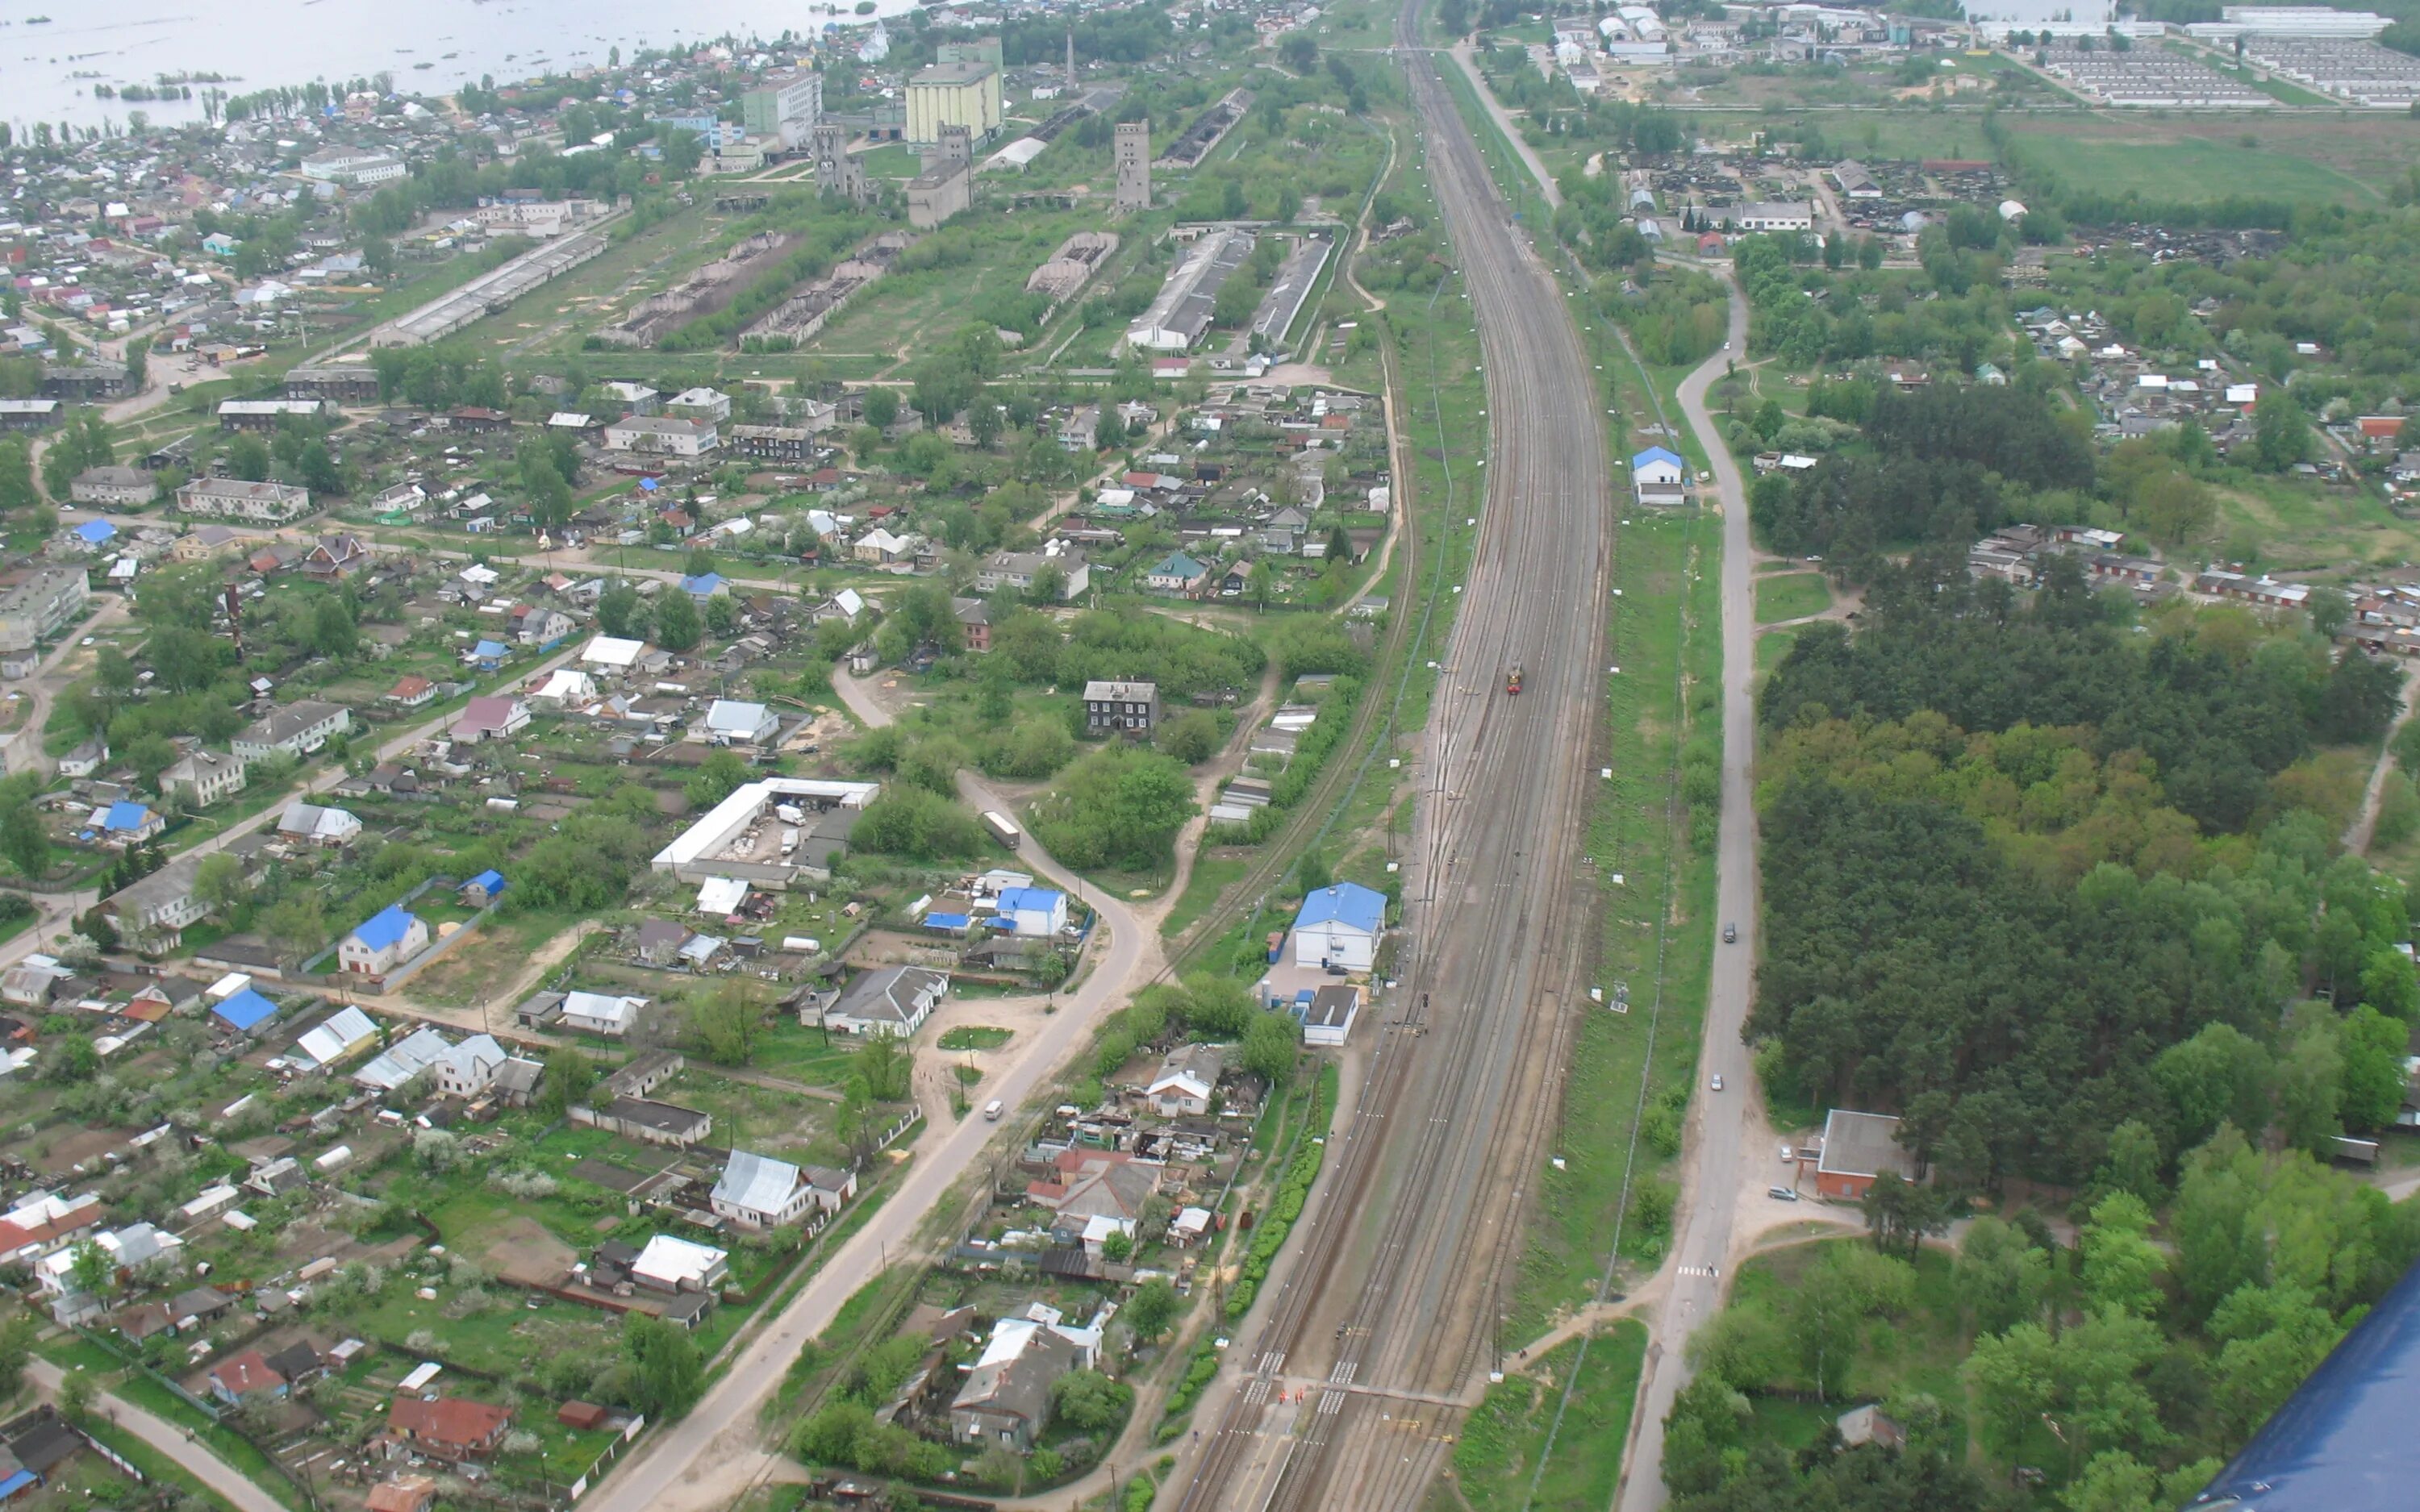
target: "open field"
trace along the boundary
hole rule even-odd
[[[1466,1422],[1452,1458],[1461,1504],[1480,1512],[1517,1512],[1525,1507],[1604,1507],[1611,1500],[1647,1341],[1647,1329],[1627,1318],[1590,1340],[1583,1361],[1578,1339],[1560,1346],[1489,1390],[1481,1404]],[[1563,1419],[1544,1466],[1538,1458],[1559,1412]]]
[[[1818,615],[1832,606],[1831,593],[1823,575],[1814,571],[1764,576],[1755,583],[1756,617],[1761,624],[1769,624]]]
[[[2382,185],[2400,177],[2413,160],[2414,133],[2408,119],[2239,116],[2168,118],[2104,114],[2022,120],[2012,123],[2010,150],[2017,162],[2047,169],[2068,183],[2165,203],[2238,195],[2315,200],[2374,208],[2383,200]]]
[[[2333,487],[2237,472],[2218,487],[2219,521],[2215,535],[2231,556],[2256,549],[2261,565],[2270,570],[2350,570],[2358,566],[2391,565],[2420,559],[2420,523],[2397,514],[2369,489]]]

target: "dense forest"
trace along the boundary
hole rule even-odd
[[[2341,1016],[2362,1004],[2398,1022],[2420,1015],[2420,980],[2396,946],[2410,937],[2402,888],[2355,857],[2333,857],[2330,829],[2303,801],[2315,748],[2380,737],[2398,705],[2396,671],[2301,631],[2266,632],[2238,617],[2184,618],[2142,631],[2062,561],[2029,605],[1999,584],[1969,582],[1958,551],[1931,551],[1876,573],[1859,634],[1823,625],[1805,631],[1762,694],[1767,749],[1761,788],[1769,934],[1751,1031],[1770,1040],[1763,1065],[1813,1099],[1901,1111],[1910,1142],[1952,1186],[1993,1188],[2011,1176],[2075,1183],[2100,1164],[2118,1124],[2147,1119],[2168,1158],[2206,1139],[2216,1123],[2176,1078],[2202,1037],[2222,1033],[2273,1049],[2275,1119],[2289,1143],[2319,1151],[2344,1128],[2390,1121],[2400,1098],[2372,1087],[2373,1057]],[[2305,1023],[2311,1054],[2292,1053],[2278,1025],[2289,1003],[2328,995],[2340,1011]]]

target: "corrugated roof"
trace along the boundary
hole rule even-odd
[[[768,1157],[735,1149],[712,1193],[713,1200],[731,1204],[752,1211],[770,1213],[781,1211],[799,1184],[800,1167]]]

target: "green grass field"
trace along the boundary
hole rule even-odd
[[[1583,1362],[1578,1340],[1568,1342],[1492,1388],[1466,1422],[1452,1455],[1459,1503],[1478,1512],[1520,1512],[1524,1508],[1600,1507],[1610,1504],[1647,1341],[1645,1326],[1626,1318],[1590,1340]]]
[[[1832,601],[1828,586],[1821,572],[1798,572],[1761,577],[1755,583],[1756,617],[1761,625],[1805,618],[1827,610]]]
[[[2252,131],[2256,146],[2244,147],[2240,136],[2180,135],[2163,122],[2136,123],[2102,115],[2085,121],[2062,121],[2060,131],[2018,131],[2009,148],[2017,161],[2048,170],[2068,183],[2117,194],[2138,193],[2149,200],[2169,202],[2217,199],[2239,195],[2350,204],[2375,204],[2380,196],[2369,184],[2316,158],[2270,145],[2268,132]]]
[[[1787,656],[1796,639],[1795,632],[1783,630],[1763,633],[1758,637],[1756,651],[1756,666],[1760,671],[1769,671],[1779,665]]]

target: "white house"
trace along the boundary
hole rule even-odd
[[[798,1165],[736,1149],[711,1193],[708,1205],[714,1213],[749,1229],[763,1230],[796,1222],[811,1208],[818,1205],[815,1188]]]
[[[349,711],[345,705],[315,701],[302,701],[278,709],[238,733],[230,744],[235,755],[249,763],[282,754],[300,756],[319,750],[332,737],[348,732],[350,722]]]
[[[1386,903],[1385,895],[1356,884],[1342,883],[1312,892],[1302,904],[1294,926],[1295,964],[1306,966],[1340,966],[1348,971],[1368,971],[1373,966],[1376,944],[1383,931]]]
[[[928,1018],[947,990],[950,979],[946,972],[917,966],[889,966],[864,972],[851,981],[823,1016],[824,1025],[840,1032],[904,1038],[913,1035]]]
[[[1004,888],[996,899],[997,919],[1020,937],[1053,938],[1067,925],[1066,897],[1063,891],[1032,887]]]
[[[769,743],[779,732],[779,719],[765,704],[718,699],[709,705],[706,717],[706,731],[709,738],[720,744],[735,743],[759,745]]]
[[[338,954],[341,970],[353,974],[382,975],[419,953],[429,943],[429,931],[425,921],[395,903],[358,927],[339,944]]]
[[[1655,445],[1637,454],[1632,458],[1634,492],[1640,504],[1677,504],[1684,501],[1685,469],[1680,456],[1667,448]]]
[[[717,427],[712,422],[660,416],[629,415],[605,426],[604,442],[606,451],[694,458],[713,450],[720,444]]]
[[[568,1028],[616,1038],[625,1036],[635,1024],[639,1013],[646,1006],[647,998],[634,996],[573,991],[564,998],[562,1022]]]
[[[481,1032],[450,1048],[435,1064],[440,1091],[447,1095],[471,1099],[487,1090],[508,1057],[501,1045],[490,1036]]]
[[[1223,1050],[1218,1045],[1197,1043],[1175,1050],[1168,1056],[1156,1076],[1145,1088],[1145,1095],[1156,1113],[1164,1118],[1207,1115],[1224,1063]]]
[[[245,787],[248,764],[242,757],[197,749],[176,762],[161,775],[161,791],[170,798],[187,797],[194,808],[204,808]]]
[[[342,809],[319,806],[299,801],[287,806],[277,826],[281,839],[327,846],[342,846],[359,834],[363,826],[358,817]]]

